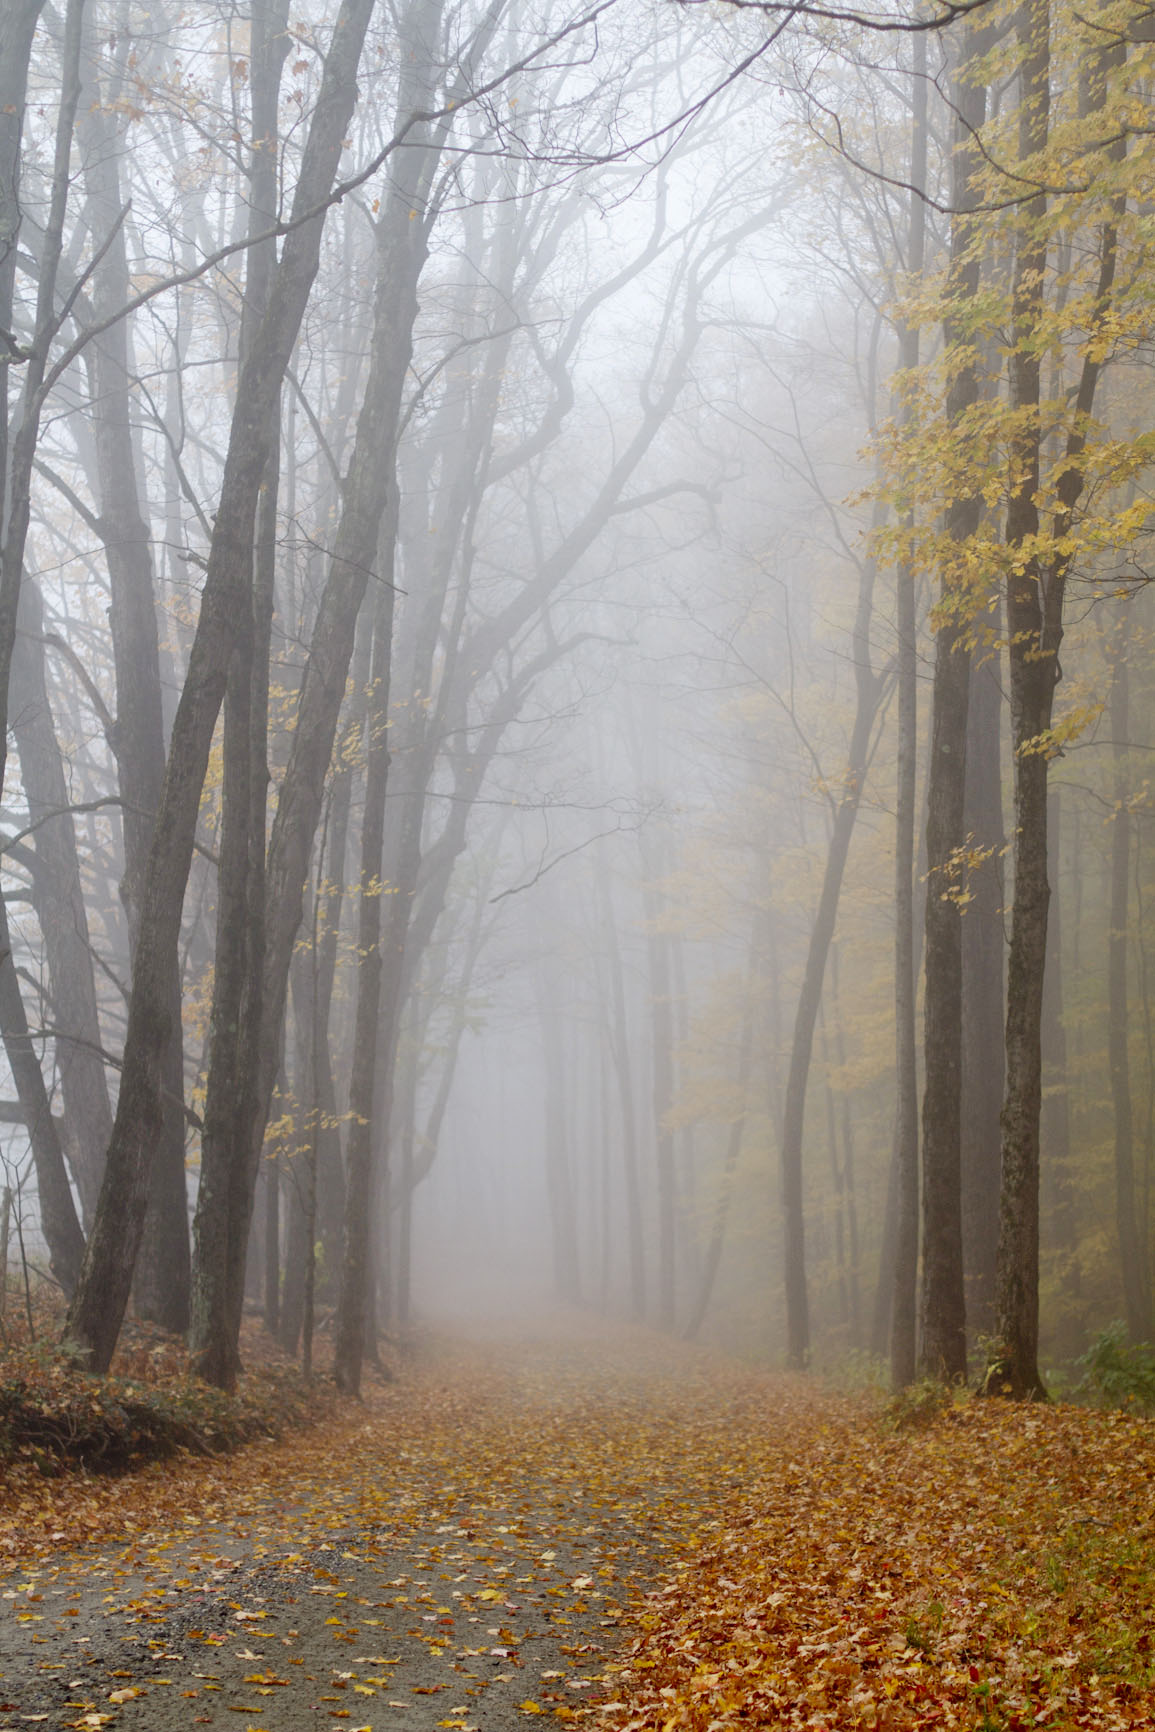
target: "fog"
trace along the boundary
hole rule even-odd
[[[106,1367],[126,1318],[187,1336],[194,1371],[231,1387],[245,1317],[356,1391],[366,1359],[431,1324],[607,1318],[789,1366],[964,1377],[988,1363],[1026,1393],[1119,1316],[1135,1341],[1151,1337],[1155,1063],[1151,1001],[1148,137],[1121,120],[1142,97],[1150,49],[1127,15],[1054,26],[1042,64],[1017,14],[988,2],[972,16],[808,7],[342,0],[245,4],[10,0],[0,27],[0,370],[5,384],[0,669],[7,715],[0,1002],[7,1309],[53,1293],[73,1350]]]

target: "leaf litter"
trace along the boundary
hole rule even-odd
[[[0,1487],[0,1555],[12,1560],[0,1592],[0,1727],[202,1727],[281,1732],[307,1727],[498,1732],[546,1715],[622,1732],[717,1732],[728,1726],[916,1728],[1155,1727],[1155,1431],[1132,1416],[974,1401],[947,1407],[917,1432],[888,1430],[877,1400],[830,1395],[807,1380],[767,1374],[638,1331],[591,1324],[561,1340],[429,1341],[403,1377],[303,1434],[253,1444],[231,1459],[170,1459],[115,1482],[79,1475]]]

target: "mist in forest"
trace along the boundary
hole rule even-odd
[[[53,1293],[74,1351],[106,1369],[127,1318],[187,1337],[194,1371],[231,1388],[245,1319],[355,1392],[367,1359],[428,1323],[608,1318],[793,1367],[876,1367],[1037,1393],[1118,1318],[1133,1342],[1151,1339],[1155,1086],[1151,954],[1150,130],[1130,124],[1150,85],[1151,36],[1136,5],[857,9],[457,0],[195,0],[7,0],[0,26],[1,691],[6,705],[0,965],[0,1150],[8,1298]]]

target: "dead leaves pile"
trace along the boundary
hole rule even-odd
[[[923,1431],[894,1435],[863,1408],[833,1401],[822,1404],[784,1382],[777,1400],[767,1399],[764,1461],[741,1510],[731,1515],[718,1542],[689,1558],[645,1606],[644,1631],[619,1675],[622,1703],[608,1715],[617,1732],[705,1732],[737,1725],[880,1729],[956,1727],[1023,1732],[1030,1727],[1151,1728],[1155,1721],[1155,1429],[1150,1421],[1068,1408],[1027,1408],[976,1400],[949,1407]]]
[[[34,1617],[36,1595],[92,1579],[95,1545],[110,1593],[120,1575],[150,1581],[155,1595],[226,1583],[238,1557],[308,1578],[298,1611],[346,1661],[324,1702],[364,1698],[376,1732],[389,1723],[391,1654],[371,1648],[384,1619],[400,1616],[437,1670],[413,1694],[453,1690],[439,1724],[466,1726],[487,1685],[507,1674],[520,1715],[583,1719],[613,1732],[714,1732],[728,1727],[905,1728],[1155,1727],[1155,1431],[1150,1422],[1065,1408],[1028,1409],[975,1401],[948,1408],[924,1430],[896,1435],[866,1398],[829,1397],[804,1380],[760,1374],[642,1334],[591,1325],[585,1339],[432,1344],[400,1381],[306,1434],[252,1446],[229,1460],[157,1464],[117,1485],[78,1478],[12,1490],[0,1506],[0,1545],[23,1571],[19,1603]],[[321,1562],[326,1552],[408,1560],[356,1607]],[[565,1658],[537,1676],[513,1626],[532,1603],[535,1623],[555,1631]],[[267,1665],[245,1676],[254,1697],[279,1694],[285,1677]],[[606,1671],[606,1654],[626,1631],[637,1639]],[[207,1655],[227,1631],[208,1624],[199,1635]],[[228,1618],[267,1616],[255,1603]]]

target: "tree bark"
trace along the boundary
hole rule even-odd
[[[1145,1223],[1136,1190],[1134,1164],[1134,1122],[1130,1075],[1128,1001],[1128,937],[1131,852],[1131,817],[1127,754],[1130,728],[1129,682],[1130,610],[1123,615],[1114,652],[1114,671],[1110,708],[1114,774],[1109,923],[1107,945],[1108,1051],[1114,1123],[1114,1162],[1116,1219],[1126,1322],[1130,1341],[1139,1343],[1151,1340],[1152,1324]]]
[[[631,1051],[623,969],[608,875],[598,874],[598,890],[601,903],[601,923],[609,977],[610,1014],[606,1026],[617,1086],[622,1128],[623,1173],[625,1185],[630,1314],[632,1321],[641,1322],[646,1312],[645,1238],[641,1180],[639,1168],[634,1082],[630,1061]]]
[[[656,882],[660,869],[658,852],[642,830],[639,836],[644,877],[643,898],[645,911],[651,1041],[651,1070],[658,1236],[656,1320],[659,1328],[668,1332],[674,1329],[676,1306],[676,1187],[674,1134],[668,1122],[674,1099],[673,1006],[668,936],[660,930],[660,897]]]
[[[917,973],[914,884],[917,777],[917,702],[918,668],[915,570],[908,559],[901,559],[896,570],[897,694],[897,748],[895,837],[895,965],[896,1091],[893,1182],[895,1201],[889,1341],[891,1385],[897,1392],[913,1381],[916,1372],[919,1174],[916,1026]],[[907,272],[912,284],[920,282],[925,268],[928,125],[927,49],[925,32],[913,37],[910,184]],[[909,373],[920,364],[920,331],[916,320],[904,320],[899,333],[899,368]],[[909,424],[910,411],[905,401],[901,413],[903,424]]]
[[[960,1146],[963,1252],[966,1317],[971,1336],[989,1336],[993,1332],[999,1219],[1000,1167],[1000,1126],[1004,1065],[1004,846],[1000,749],[1000,714],[1003,700],[997,653],[992,660],[972,660],[969,702],[963,827],[969,848],[979,851],[980,861],[967,875],[969,898],[962,921],[962,1098]],[[997,635],[1001,612],[988,620]]]
[[[10,713],[31,824],[35,825],[33,896],[47,957],[52,993],[56,1056],[66,1127],[65,1143],[73,1153],[76,1180],[85,1221],[91,1223],[99,1190],[102,1166],[112,1119],[101,1048],[102,1040],[88,922],[67,780],[48,693],[45,662],[43,604],[37,584],[26,580],[21,593],[19,624],[10,680]]]
[[[163,1119],[162,1060],[172,1026],[167,994],[209,752],[226,685],[236,621],[249,606],[255,516],[272,434],[272,413],[317,270],[325,202],[330,193],[356,99],[356,70],[374,0],[343,0],[322,74],[321,90],[308,135],[293,207],[297,223],[286,237],[265,317],[242,371],[197,626],[177,713],[145,882],[120,1094],[96,1222],[65,1331],[95,1370],[107,1369],[120,1328],[141,1235],[151,1166]]]
[[[1046,1396],[1038,1368],[1038,1226],[1039,1126],[1042,1087],[1041,1024],[1049,891],[1047,871],[1047,794],[1048,750],[1040,738],[1050,726],[1062,629],[1062,578],[1052,585],[1033,551],[1039,532],[1040,431],[1040,365],[1036,335],[1042,314],[1047,242],[1043,227],[1046,197],[1039,193],[1026,203],[1016,249],[1013,284],[1013,345],[1009,365],[1009,404],[1019,418],[1009,446],[1010,488],[1006,533],[1007,547],[1029,550],[1007,581],[1011,721],[1014,756],[1014,885],[1007,989],[1006,1088],[1002,1114],[1002,1182],[998,1268],[998,1337],[994,1386],[1020,1397]],[[1050,91],[1050,20],[1046,0],[1025,0],[1015,20],[1022,56],[1019,99],[1019,157],[1026,164],[1048,144]]]
[[[545,1105],[544,1132],[545,1171],[553,1257],[554,1293],[560,1302],[574,1306],[581,1300],[577,1213],[569,1144],[570,1104],[567,1098],[566,1043],[563,1037],[563,1007],[559,972],[543,960],[539,965],[537,983],[538,1016],[544,1060]],[[543,958],[549,957],[550,934],[542,931]]]
[[[869,557],[862,564],[852,646],[856,686],[855,713],[842,787],[834,802],[833,821],[817,909],[810,937],[794,1024],[783,1114],[781,1169],[788,1366],[798,1371],[807,1368],[810,1354],[809,1308],[806,1278],[802,1156],[805,1103],[815,1031],[827,961],[834,932],[844,872],[866,775],[873,727],[881,696],[881,686],[871,667],[869,637],[875,576],[874,560]]]
[[[923,1103],[923,1262],[920,1364],[925,1375],[950,1381],[966,1379],[966,1351],[961,1214],[962,939],[956,863],[965,838],[964,812],[970,667],[968,597],[964,571],[950,563],[942,574],[932,700],[932,736],[928,778],[924,1031],[925,1075]],[[975,248],[976,173],[979,160],[974,138],[986,112],[985,89],[972,81],[982,45],[978,31],[968,28],[951,94],[955,118],[951,202],[953,211],[944,340],[959,355],[946,392],[946,419],[953,438],[965,437],[965,419],[979,398],[978,376],[966,334],[967,306],[979,289],[979,262]],[[949,502],[944,518],[949,539],[963,546],[978,528],[983,503],[977,482]]]
[[[151,535],[142,505],[139,443],[133,432],[133,357],[129,321],[119,318],[92,343],[86,355],[90,379],[94,495],[99,503],[94,527],[101,540],[110,585],[110,620],[116,688],[116,716],[109,743],[115,758],[123,812],[124,875],[119,889],[129,928],[130,957],[134,957],[149,846],[164,777],[165,735]],[[139,1314],[178,1334],[188,1327],[190,1258],[185,1153],[182,993],[179,967],[174,955],[167,990],[171,1035],[161,1059],[163,1127],[153,1166],[143,1240],[135,1273],[134,1296]],[[93,278],[93,313],[98,323],[110,319],[130,300],[131,286],[121,211],[119,116],[117,109],[130,42],[120,45],[110,86],[102,91],[97,70],[102,57],[91,26],[86,34],[84,79],[89,100],[82,108],[77,127],[84,150],[85,189],[98,228],[111,236]],[[113,1127],[110,1115],[102,1130],[101,1166]]]
[[[374,620],[372,666],[367,714],[365,792],[362,825],[357,948],[357,993],[349,1104],[350,1123],[346,1162],[346,1194],[340,1286],[335,1331],[334,1374],[339,1388],[347,1394],[359,1394],[368,1319],[369,1246],[373,1190],[372,1156],[376,1127],[378,1024],[381,1010],[383,861],[385,805],[390,759],[388,727],[394,593],[391,551],[396,540],[396,523],[392,510],[382,530],[382,548]]]

